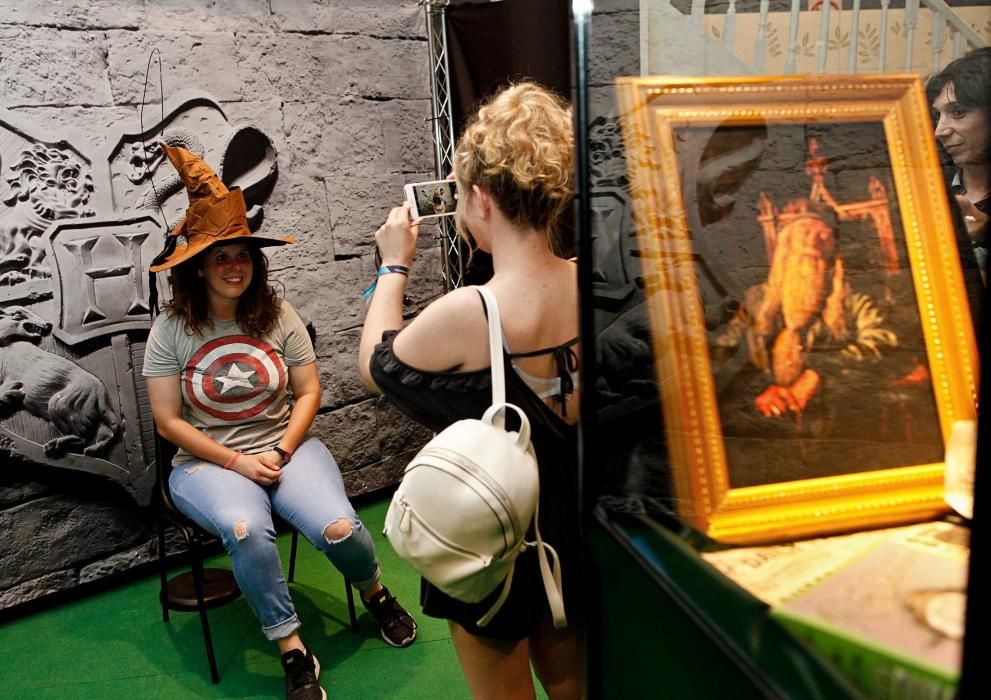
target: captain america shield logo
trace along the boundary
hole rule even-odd
[[[284,391],[286,384],[285,365],[270,345],[251,336],[239,335],[215,339],[202,346],[190,359],[183,373],[183,387],[186,397],[196,408],[217,419],[229,421],[243,420],[254,416],[265,410]]]

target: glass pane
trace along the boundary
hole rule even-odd
[[[956,651],[939,658],[945,675],[922,678],[920,687],[952,689],[961,646],[967,529],[948,522],[947,489],[958,465],[973,467],[978,365],[975,325],[980,319],[987,215],[991,209],[989,142],[991,131],[991,7],[977,0],[944,3],[927,0],[616,0],[595,3],[587,25],[587,123],[580,125],[588,166],[591,250],[582,252],[591,269],[596,371],[584,477],[585,498],[608,533],[642,555],[643,569],[677,587],[691,578],[684,595],[754,659],[769,651],[731,624],[703,567],[690,575],[692,552],[726,572],[776,561],[789,575],[826,577],[849,563],[826,556],[872,552],[897,568],[906,548],[925,543],[943,559],[904,567],[956,592],[945,608],[958,617],[937,636]],[[910,629],[919,598],[900,599],[889,617]],[[761,629],[766,617],[727,593],[722,602]],[[881,547],[871,533],[911,527]],[[798,693],[803,682],[783,671],[774,680]],[[851,584],[868,581],[866,559],[847,577]],[[820,539],[853,536],[815,553]],[[672,545],[671,533],[694,547],[683,551]],[[852,680],[861,690],[873,691],[866,676]],[[650,531],[666,533],[652,549]],[[794,622],[776,605],[772,615]]]

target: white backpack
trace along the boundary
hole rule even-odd
[[[556,628],[566,626],[560,567],[556,551],[542,540],[536,524],[539,495],[538,467],[530,440],[530,423],[521,409],[505,401],[504,368],[500,316],[495,296],[485,287],[477,287],[485,302],[488,316],[492,379],[492,404],[481,419],[467,419],[456,422],[437,434],[410,462],[386,514],[384,533],[397,553],[430,583],[457,600],[470,603],[481,601],[502,584],[502,592],[490,610],[477,621],[478,626],[486,626],[502,606],[510,592],[516,557],[528,548],[536,548],[544,586]],[[505,430],[505,411],[514,410],[522,420],[519,433]],[[536,542],[524,540],[532,519]],[[548,550],[553,558],[553,566],[548,561]]]

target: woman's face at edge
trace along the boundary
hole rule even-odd
[[[953,83],[947,83],[932,104],[935,136],[950,156],[956,166],[987,164],[991,142],[991,113],[985,108],[967,105],[957,101]]]

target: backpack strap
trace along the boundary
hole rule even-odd
[[[528,548],[536,548],[541,576],[555,628],[561,629],[567,627],[567,622],[563,599],[560,563],[558,555],[554,547],[542,541],[537,524],[540,509],[538,504],[534,517],[535,542],[523,542],[520,546],[520,553]],[[508,597],[510,591],[515,568],[515,558],[506,577],[499,596],[492,606],[476,623],[480,627],[486,626],[500,610]],[[547,554],[548,549],[552,556],[553,564],[549,562]]]
[[[567,621],[564,607],[562,587],[562,578],[559,558],[555,549],[550,545],[543,542],[538,528],[539,506],[538,502],[534,517],[534,526],[538,559],[542,578],[555,628],[561,629],[567,626]],[[553,565],[549,564],[547,553],[548,549],[553,556]]]
[[[475,286],[485,305],[488,319],[492,393],[492,405],[482,418],[501,428],[505,427],[505,409],[508,405],[520,414],[522,421],[520,433],[522,447],[529,443],[529,423],[524,413],[516,407],[506,404],[503,341],[499,308],[494,294],[484,286]],[[521,548],[536,547],[540,571],[555,627],[562,628],[567,625],[563,600],[559,557],[552,546],[543,542],[538,527],[539,501],[533,519],[536,542],[532,543],[522,542]],[[506,578],[499,596],[491,608],[477,623],[479,627],[487,625],[501,608],[510,593],[515,566],[515,559]],[[553,557],[553,564],[548,560],[547,549]]]
[[[503,349],[503,340],[500,315],[498,304],[494,294],[488,289],[483,286],[474,286],[476,290],[483,299],[486,309],[488,321],[492,395],[492,405],[500,406],[506,403],[505,384],[505,375]],[[504,427],[504,414],[500,413],[495,418],[494,424],[500,427]]]
[[[511,589],[512,580],[515,570],[515,558],[505,579],[499,596],[490,609],[482,617],[477,620],[476,625],[482,627],[488,625],[501,608],[506,600]],[[525,549],[525,543],[520,546]]]

